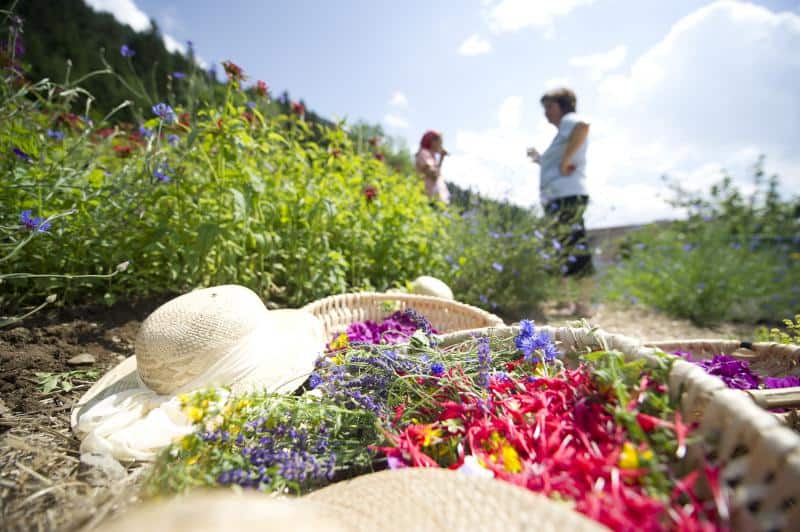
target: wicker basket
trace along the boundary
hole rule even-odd
[[[413,308],[427,318],[439,333],[448,333],[465,329],[504,325],[503,321],[498,317],[481,309],[463,303],[431,296],[396,293],[376,293],[364,292],[330,296],[308,304],[302,308],[323,320],[326,337],[345,331],[350,324],[366,320],[382,320],[395,311],[407,308]]]
[[[759,375],[771,377],[800,376],[800,346],[772,343],[756,343],[725,340],[671,340],[648,342],[648,346],[656,347],[668,353],[679,351],[688,352],[696,359],[707,359],[719,354],[725,354],[747,361],[752,369]],[[800,386],[790,388],[749,390],[745,392],[760,406],[767,409],[794,407],[800,407]],[[789,416],[779,413],[779,418],[785,421]]]
[[[714,461],[723,467],[722,478],[731,493],[731,520],[734,530],[800,530],[800,435],[782,425],[777,418],[764,411],[740,391],[728,389],[723,382],[696,365],[682,360],[673,362],[668,384],[671,396],[679,401],[683,414],[687,419],[699,422],[699,431],[705,443],[697,443],[689,452],[690,457],[699,453],[707,454],[701,446],[711,444]],[[586,328],[552,327],[537,327],[538,331],[548,332],[559,344],[563,352],[579,352],[588,349],[619,350],[629,359],[655,360],[657,350],[631,338]],[[510,338],[520,333],[517,326],[461,331],[443,336],[440,346],[453,346],[480,334],[501,338]],[[659,347],[672,349],[673,344],[659,343]],[[769,353],[785,352],[774,347]]]

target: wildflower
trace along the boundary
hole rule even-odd
[[[493,262],[492,265],[493,269],[494,269],[498,272],[502,272],[504,268],[503,265],[497,262]]]
[[[12,151],[18,158],[25,161],[30,163],[33,162],[31,156],[17,147],[14,147]]]
[[[120,53],[123,57],[128,58],[132,58],[136,53],[135,51],[126,44],[123,44],[120,49]]]
[[[366,198],[367,201],[370,202],[377,196],[377,189],[374,185],[368,185],[363,188],[363,193]]]
[[[556,239],[552,239],[552,245],[555,250],[559,251],[562,247],[561,243]]]
[[[374,155],[374,158],[381,162],[385,161],[385,156],[384,154],[380,152],[376,152]]]
[[[256,108],[257,106],[256,102],[253,101],[249,101],[246,103],[246,107],[251,110]]]
[[[313,390],[314,389],[322,383],[322,378],[316,373],[312,373],[309,378],[309,388]]]
[[[534,235],[536,239],[542,240],[544,237],[543,233],[539,230],[538,229],[534,231]]]
[[[683,251],[688,253],[688,252],[692,251],[693,247],[694,247],[691,243],[687,243],[682,246]]]
[[[47,129],[47,136],[51,138],[52,139],[59,141],[63,139],[65,135],[64,133],[56,130]]]
[[[777,388],[796,387],[800,386],[800,377],[794,376],[788,376],[784,377],[766,377],[763,381],[764,387],[772,389]]]
[[[30,230],[41,233],[49,231],[51,227],[51,223],[46,221],[43,217],[31,217],[32,211],[29,209],[22,211],[20,218],[20,223],[25,227]]]
[[[174,111],[168,104],[162,102],[157,104],[152,107],[152,112],[166,123],[169,124],[173,124],[178,119]]]
[[[180,142],[180,137],[176,134],[169,134],[167,137],[167,141],[170,145],[174,147],[178,145]]]
[[[444,373],[445,369],[442,363],[438,362],[435,362],[430,365],[431,374],[437,377],[441,377]]]
[[[238,86],[239,82],[245,79],[243,69],[231,61],[227,60],[222,63],[225,71],[228,76],[229,82],[236,84]]]
[[[171,180],[171,176],[166,172],[170,172],[172,170],[165,164],[159,164],[153,171],[153,176],[157,179],[162,183],[169,183]]]
[[[639,466],[639,456],[637,451],[631,442],[625,442],[619,458],[619,467],[623,469],[637,469]]]
[[[256,93],[261,97],[266,97],[268,93],[268,86],[266,82],[262,80],[258,80],[256,86]]]
[[[301,118],[303,118],[305,114],[305,107],[303,103],[296,102],[292,101],[291,104],[291,111],[296,115]]]
[[[204,416],[204,412],[201,408],[194,406],[187,406],[184,410],[184,412],[187,416],[192,422],[198,422],[202,420]]]
[[[518,473],[522,471],[522,465],[518,453],[511,445],[506,442],[501,449],[501,455],[504,468],[511,473]]]
[[[328,349],[333,351],[343,349],[349,347],[348,335],[345,333],[341,333],[328,345]]]
[[[186,78],[186,74],[184,72],[178,71],[176,71],[172,73],[173,78],[178,79],[182,79]]]
[[[117,154],[118,157],[124,158],[130,156],[132,152],[132,146],[128,145],[116,145],[112,147],[113,151]]]

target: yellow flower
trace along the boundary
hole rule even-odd
[[[425,425],[422,430],[423,440],[422,446],[427,447],[434,443],[438,442],[442,435],[442,431],[438,428],[434,429],[431,425]]]
[[[502,448],[502,452],[503,464],[506,470],[511,473],[518,473],[522,471],[522,464],[516,450],[510,444],[505,444]]]
[[[184,408],[184,412],[191,421],[196,422],[201,421],[204,416],[204,411],[200,408],[193,406],[189,406]]]
[[[623,469],[635,469],[639,467],[639,456],[637,451],[631,442],[627,442],[623,445],[623,449],[620,455],[619,462],[619,467]]]
[[[330,350],[336,350],[343,349],[349,347],[349,343],[348,338],[346,333],[342,333],[331,342],[329,346]]]
[[[199,459],[199,455],[194,455],[187,460],[187,464],[190,465],[196,464]]]
[[[237,403],[236,408],[236,410],[240,410],[250,405],[250,400],[246,399],[242,399]]]
[[[180,440],[180,444],[182,449],[187,450],[191,448],[192,447],[193,439],[190,435],[189,437],[185,437]]]
[[[187,404],[190,400],[191,398],[190,394],[186,393],[183,393],[178,396],[179,401],[181,402],[182,406]]]

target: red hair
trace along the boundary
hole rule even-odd
[[[433,141],[441,138],[441,134],[434,130],[427,130],[422,137],[420,143],[420,149],[427,149],[429,150],[432,146]]]

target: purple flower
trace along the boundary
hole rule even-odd
[[[493,262],[492,265],[493,269],[494,269],[498,272],[502,272],[504,268],[503,269],[503,265],[497,262]]]
[[[171,180],[171,176],[167,173],[173,171],[165,164],[160,164],[154,169],[153,173],[154,177],[162,183],[169,183]]]
[[[180,137],[176,134],[169,134],[167,137],[167,141],[170,145],[174,147],[178,145],[180,142]]]
[[[33,161],[32,160],[31,156],[17,147],[14,147],[12,151],[16,156],[22,160],[23,160],[30,163]]]
[[[437,377],[441,377],[444,373],[445,369],[442,363],[438,362],[435,362],[430,365],[431,374]]]
[[[255,109],[257,105],[256,102],[252,101],[248,101],[246,105],[248,109]]]
[[[173,78],[178,79],[184,79],[186,76],[187,75],[183,72],[179,71],[176,71],[172,73]]]
[[[552,244],[554,249],[556,250],[560,250],[562,247],[561,243],[556,239],[552,239]]]
[[[139,134],[143,137],[143,138],[148,139],[153,136],[153,131],[141,125],[138,129]]]
[[[539,230],[538,229],[534,231],[534,237],[540,240],[544,238],[544,237],[543,233]]]
[[[310,377],[309,378],[309,388],[313,390],[314,389],[322,383],[322,378],[316,373],[312,373]]]
[[[692,251],[693,247],[694,246],[690,243],[687,243],[682,246],[684,252],[688,252]]]
[[[167,104],[163,102],[160,102],[152,107],[152,112],[159,117],[168,124],[173,124],[178,119],[173,109]]]
[[[51,138],[52,139],[59,141],[63,139],[65,135],[63,132],[49,129],[47,131],[47,136]]]
[[[43,217],[31,217],[32,211],[29,209],[23,211],[20,215],[20,223],[28,229],[34,231],[42,233],[48,231],[51,227],[51,223],[46,221]]]
[[[796,387],[800,386],[800,377],[794,376],[788,376],[784,377],[768,377],[764,378],[763,383],[766,388],[779,388]]]
[[[134,56],[136,52],[126,44],[123,44],[120,49],[120,53],[123,57],[130,58]]]
[[[754,389],[758,387],[759,381],[758,377],[751,371],[748,362],[730,356],[721,354],[714,356],[711,360],[697,361],[692,361],[690,356],[685,353],[677,352],[678,356],[683,356],[704,369],[708,373],[720,377],[726,384],[729,388],[740,389]]]

